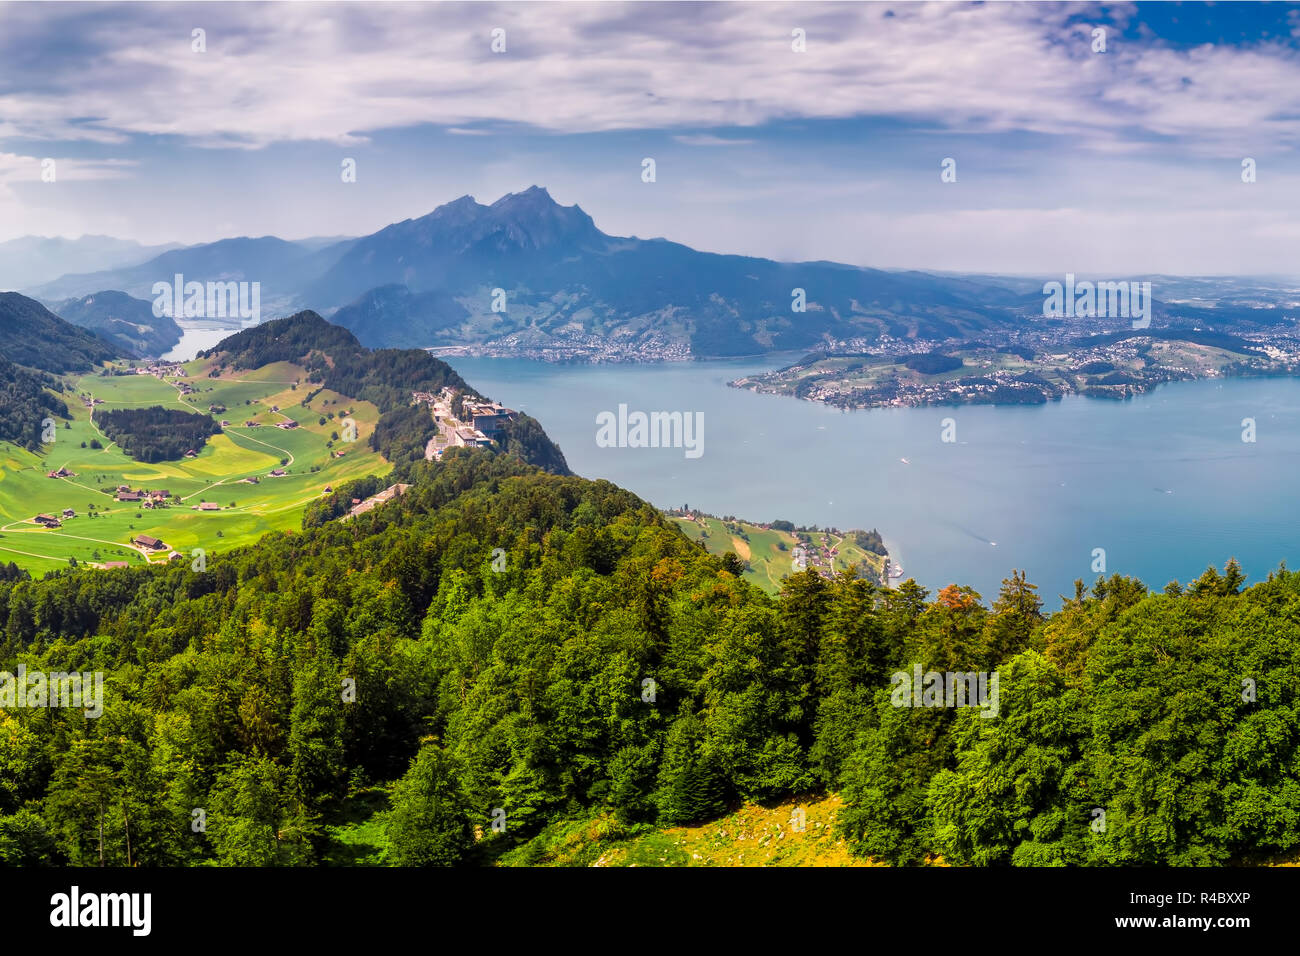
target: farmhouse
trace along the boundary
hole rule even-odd
[[[166,548],[165,542],[150,535],[138,535],[133,539],[133,543],[141,547],[153,550],[160,550]]]
[[[282,469],[277,468],[269,472],[269,476],[274,477],[278,477],[283,476],[287,473]]]
[[[62,514],[64,518],[72,518],[76,516],[75,510],[69,508],[63,510]]]
[[[221,510],[220,504],[213,502],[205,502],[200,502],[199,510],[204,511],[217,511]]]
[[[298,427],[298,422],[294,420],[288,420],[276,423],[276,427],[284,429],[294,429]]]
[[[116,500],[120,502],[137,502],[143,499],[143,494],[138,491],[119,491]]]
[[[41,513],[35,516],[33,520],[37,523],[47,527],[53,528],[60,527],[61,523],[58,518],[53,515]]]

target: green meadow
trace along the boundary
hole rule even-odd
[[[746,566],[744,577],[773,595],[780,591],[782,579],[794,572],[795,548],[799,543],[794,533],[767,528],[747,521],[728,521],[710,516],[696,514],[692,517],[668,516],[690,539],[699,543],[712,554],[722,555],[729,551],[736,553]],[[855,543],[852,531],[842,535],[819,531],[806,533],[815,547],[808,555],[807,567],[834,573],[856,565],[866,565],[878,577],[883,569],[884,557],[864,550]]]
[[[367,445],[379,414],[374,406],[325,389],[313,396],[307,409],[300,404],[315,387],[307,384],[303,368],[280,362],[249,372],[229,372],[218,378],[209,377],[210,361],[198,360],[185,366],[185,377],[162,380],[152,375],[95,373],[65,378],[69,390],[63,394],[73,420],[58,423],[55,441],[36,454],[0,441],[0,561],[12,561],[36,575],[68,565],[71,557],[82,563],[164,561],[167,551],[147,553],[130,543],[137,534],[151,535],[189,558],[192,549],[203,548],[209,563],[224,550],[251,543],[270,531],[298,528],[303,507],[330,486],[387,470],[387,463]],[[129,458],[99,430],[80,397],[84,393],[101,400],[93,414],[116,408],[161,406],[208,414],[208,405],[225,405],[227,410],[211,416],[232,424],[208,440],[195,458],[147,464]],[[166,489],[184,501],[152,509],[115,500],[115,490],[123,483],[133,488]],[[342,420],[349,409],[357,425],[357,441],[329,444],[334,433],[343,434]],[[37,513],[52,513],[63,522],[59,529],[47,529],[32,521]],[[204,501],[218,503],[222,510],[201,512],[193,508]],[[63,467],[76,475],[52,480],[46,475]],[[274,427],[288,416],[300,425],[291,430]],[[177,384],[186,382],[196,391],[182,397]],[[274,468],[288,472],[284,477],[269,477]],[[71,508],[77,516],[64,519],[62,510]],[[259,484],[243,482],[246,477],[258,477]]]

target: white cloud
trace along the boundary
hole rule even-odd
[[[1090,53],[1089,24],[1075,22],[1079,5],[966,4],[535,4],[501,6],[339,5],[111,8],[84,25],[43,4],[16,11],[0,50],[0,135],[118,142],[126,134],[174,135],[201,145],[258,147],[286,139],[355,144],[377,130],[431,122],[465,133],[481,122],[517,123],[567,133],[639,128],[706,129],[755,126],[776,119],[875,116],[927,120],[961,130],[1025,130],[1076,137],[1080,149],[1131,149],[1149,135],[1177,138],[1190,149],[1219,155],[1253,144],[1288,146],[1300,139],[1300,57],[1283,45],[1186,49],[1126,42],[1113,29],[1106,54]],[[17,51],[48,44],[52,61],[35,90],[25,90]],[[76,33],[91,51],[74,48],[75,62],[61,61],[59,37]],[[207,53],[189,52],[190,28],[201,19],[208,33]],[[490,52],[490,31],[497,25],[507,30],[507,53]],[[792,52],[789,33],[794,25],[807,30],[807,53]]]

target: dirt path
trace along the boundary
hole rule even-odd
[[[20,523],[16,522],[0,527],[0,532],[26,534],[45,534],[58,537],[91,542],[118,548],[128,548],[137,552],[149,563],[149,551],[139,546],[133,544],[69,534],[42,528],[17,528],[12,525]],[[58,556],[34,554],[30,556],[45,558],[49,560],[63,560]]]

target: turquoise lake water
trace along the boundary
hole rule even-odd
[[[1025,569],[1049,608],[1056,609],[1077,578],[1093,583],[1094,548],[1105,549],[1106,571],[1137,576],[1156,590],[1237,556],[1252,582],[1300,554],[1300,497],[1294,475],[1300,464],[1300,380],[1204,380],[1170,385],[1125,403],[1072,397],[1042,407],[976,406],[840,411],[792,398],[759,395],[725,386],[728,380],[785,362],[699,362],[628,366],[554,365],[523,360],[453,358],[450,363],[479,391],[538,418],[579,475],[607,478],[663,508],[682,505],[750,519],[880,529],[894,559],[931,590],[953,582],[972,585],[990,602],[1012,568]],[[597,414],[617,411],[621,402],[631,411],[704,412],[703,455],[692,460],[679,448],[597,447]],[[1242,419],[1256,420],[1256,442],[1242,442]],[[945,418],[955,420],[955,443],[941,441]]]

